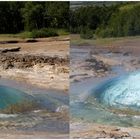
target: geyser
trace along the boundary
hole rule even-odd
[[[0,84],[0,109],[5,109],[11,105],[15,104],[22,103],[25,101],[29,101],[33,100],[30,98],[32,97],[23,92],[19,90],[5,86],[1,86]]]
[[[94,93],[94,98],[95,96],[96,100],[103,104],[108,106],[113,107],[120,109],[124,109],[129,108],[134,109],[138,111],[140,111],[140,71],[136,71],[138,72],[133,72],[126,75],[115,78],[112,79],[107,81],[96,88],[93,93]]]

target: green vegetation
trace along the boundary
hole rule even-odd
[[[83,27],[81,30],[80,34],[81,38],[88,39],[94,38],[93,37],[93,31],[91,30],[87,27]]]
[[[0,41],[1,41],[14,40],[12,39],[17,40],[29,38],[47,37],[56,36],[69,35],[69,31],[66,29],[59,29],[47,28],[43,28],[39,30],[27,31],[25,31],[20,33],[12,34],[0,34]]]
[[[101,6],[105,5],[108,6],[119,3],[118,1],[71,1],[70,4],[70,8],[72,9],[76,9],[82,6],[82,7],[91,6]],[[123,3],[123,2],[124,1],[120,2]]]
[[[58,36],[58,34],[54,31],[56,30],[43,28],[39,30],[33,30],[31,33],[31,37],[34,38],[38,38],[47,37],[54,36]]]
[[[71,33],[76,33],[81,34],[81,38],[88,39],[84,36],[88,36],[87,33],[84,31],[83,33],[84,28],[87,28],[88,30],[87,32],[90,33],[94,33],[94,38],[97,38],[102,37],[100,38],[109,37],[114,37],[133,36],[140,35],[140,3],[138,2],[120,2],[106,6],[104,1],[104,4],[99,6],[100,5],[96,4],[91,6],[83,6],[70,11],[70,27]]]
[[[33,37],[33,38],[40,37],[47,37],[52,36],[63,35],[68,34],[69,26],[69,2],[22,2],[18,2],[10,1],[8,2],[0,2],[0,34],[11,34],[11,35],[16,37],[18,36],[22,38]]]
[[[76,34],[72,34],[71,37],[71,45],[77,45],[82,46],[82,45],[86,46],[84,45],[99,46],[105,46],[103,47],[108,46],[121,46],[122,43],[122,46],[125,42],[126,44],[130,42],[130,41],[134,43],[139,42],[140,38],[140,36],[136,36],[124,37],[118,37],[104,38],[88,39],[84,39],[79,36],[81,35]]]

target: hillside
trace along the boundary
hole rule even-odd
[[[103,1],[87,1],[89,2],[83,1],[76,1],[78,2],[75,1],[71,1],[70,4],[70,8],[72,9],[76,9],[82,6],[86,7],[87,6],[101,6],[106,5],[107,6],[114,5],[120,3],[125,3],[123,2],[117,2]]]
[[[114,37],[133,36],[140,35],[140,19],[137,17],[140,17],[140,2],[87,2],[82,2],[78,3],[72,3],[71,5],[72,9],[75,7],[75,10],[72,10],[71,9],[70,16],[70,20],[71,26],[70,24],[71,33],[77,33],[81,35],[81,37],[87,39],[92,38],[96,38],[103,37],[101,38],[108,37]]]

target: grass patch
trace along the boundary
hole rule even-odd
[[[40,38],[49,37],[53,37],[58,36],[57,32],[53,29],[49,28],[51,29],[49,29],[44,28],[39,30],[34,30],[31,32],[31,36],[29,37],[34,38]]]
[[[15,37],[23,39],[30,38],[32,38],[32,33],[27,31],[23,32],[13,35],[15,36]]]
[[[85,27],[81,30],[80,35],[80,37],[84,39],[92,39],[93,37],[93,31],[88,28],[89,27]]]
[[[23,39],[18,37],[14,34],[0,34],[0,41],[5,41],[14,40],[19,41]]]
[[[71,37],[71,45],[76,45],[81,46],[85,45],[94,46],[94,45],[99,46],[104,46],[115,45],[125,42],[132,41],[136,42],[134,41],[138,41],[140,40],[140,36],[134,36],[126,37],[122,37],[106,38],[102,38],[90,39],[86,39],[80,38],[80,35],[78,34],[72,34]]]
[[[55,29],[58,35],[60,36],[65,35],[69,35],[70,34],[68,30],[64,29]]]
[[[48,28],[44,28],[39,30],[34,30],[30,32],[29,31],[25,31],[20,33],[14,34],[0,34],[0,41],[4,41],[13,40],[19,41],[24,39],[33,38],[40,38],[51,37],[58,36],[69,35],[69,31],[65,29],[58,29]]]

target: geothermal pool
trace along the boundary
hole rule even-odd
[[[71,113],[73,117],[80,118],[89,122],[94,122],[104,124],[108,124],[122,126],[128,127],[131,126],[140,126],[140,71],[136,71],[138,72],[133,72],[125,74],[115,77],[102,80],[100,79],[99,81],[93,78],[90,79],[77,84],[75,83],[71,84],[71,91],[70,89],[71,95]]]
[[[11,105],[15,104],[22,103],[25,101],[31,101],[32,99],[32,97],[25,93],[19,90],[6,86],[0,85],[0,109],[5,109]]]
[[[100,85],[95,89],[92,91],[91,96],[94,96],[98,102],[105,105],[105,106],[114,108],[119,109],[131,109],[136,111],[140,111],[140,71],[139,71],[128,74],[120,76],[107,81],[104,83]]]
[[[64,111],[69,108],[68,107],[69,99],[67,94],[63,91],[56,90],[50,89],[45,89],[28,85],[25,83],[17,82],[13,80],[4,79],[0,79],[0,111],[1,109],[0,115],[0,119],[1,129],[5,129],[6,128],[10,130],[19,130],[27,132],[25,131],[47,132],[68,133],[69,127],[68,123],[65,119],[67,118],[66,113],[65,114],[66,118],[64,118],[64,120],[60,114],[61,111],[63,114],[63,109]],[[28,101],[34,101],[36,102],[38,106],[32,110],[22,113],[23,112],[11,114],[2,111],[5,109],[9,106],[15,104],[13,105],[18,105],[22,102],[21,106],[25,100]]]
[[[46,109],[49,111],[53,112],[58,111],[61,107],[63,108],[68,106],[69,99],[68,98],[67,94],[66,94],[62,91],[50,89],[46,89],[40,88],[25,84],[26,83],[17,82],[13,80],[3,79],[1,79],[0,82],[0,110],[1,110],[5,109],[11,105],[14,105],[22,103],[26,101],[26,102],[31,101],[31,102],[36,104],[38,109],[43,110],[41,109]]]

